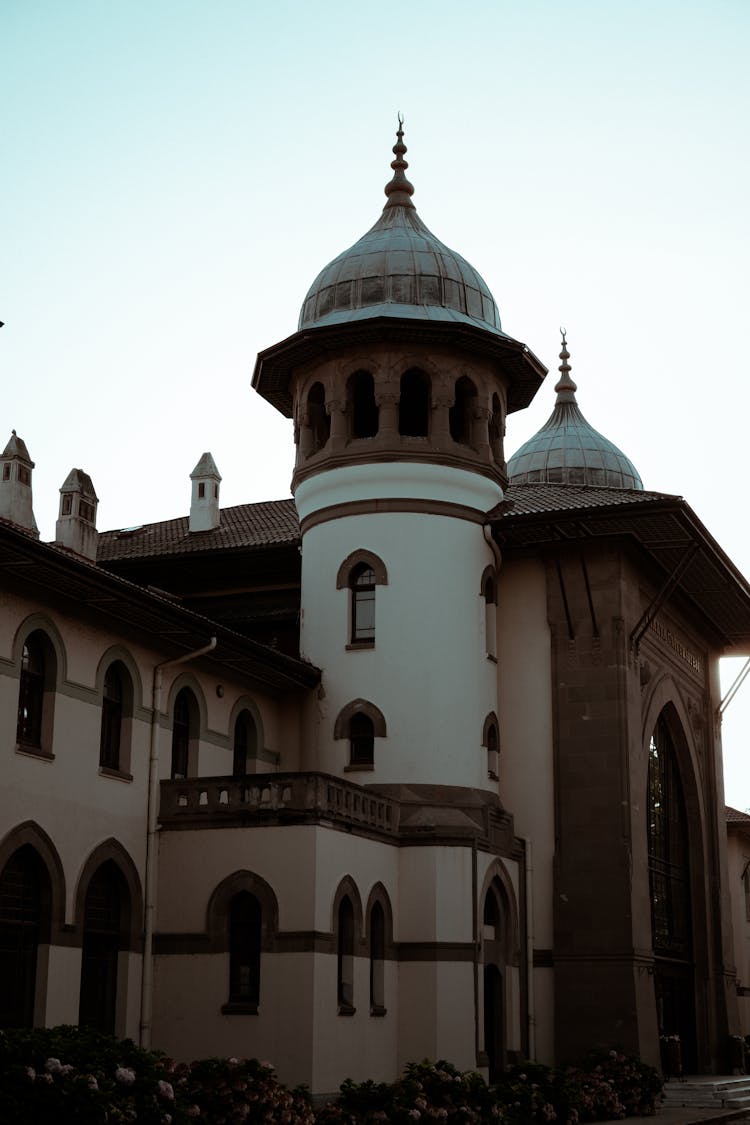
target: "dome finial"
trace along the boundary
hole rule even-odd
[[[563,363],[558,367],[561,374],[560,378],[554,389],[557,393],[557,403],[569,402],[576,403],[575,393],[577,386],[570,376],[571,367],[568,362],[570,356],[567,348],[566,333],[566,329],[561,327],[560,331],[562,339],[562,349],[559,356]]]
[[[397,142],[393,147],[393,152],[396,158],[391,164],[394,174],[392,179],[385,187],[384,191],[388,198],[383,210],[399,206],[409,208],[414,208],[411,198],[414,192],[414,187],[405,176],[404,171],[409,165],[403,158],[407,150],[403,142],[403,117],[399,111],[398,116]]]

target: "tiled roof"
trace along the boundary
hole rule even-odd
[[[750,816],[746,813],[726,805],[725,809],[726,819],[727,823],[734,823],[746,825],[750,828]]]
[[[214,530],[190,533],[188,516],[132,528],[104,532],[99,535],[97,561],[103,563],[121,559],[130,559],[198,553],[219,550],[258,548],[299,542],[299,526],[295,504],[291,499],[239,505],[221,510],[219,527]]]
[[[488,514],[491,519],[498,517],[548,513],[585,508],[594,508],[636,503],[643,504],[653,501],[677,498],[666,494],[650,491],[604,487],[546,484],[512,484],[506,489],[504,499],[498,507]]]

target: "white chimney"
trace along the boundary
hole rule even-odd
[[[210,452],[205,452],[191,473],[192,491],[189,524],[190,533],[212,530],[220,526],[219,492],[221,476]]]
[[[56,525],[56,543],[92,561],[96,561],[98,536],[96,528],[96,516],[98,501],[91,479],[88,474],[79,469],[73,468],[60,489],[60,500],[59,513]]]
[[[25,443],[14,430],[0,458],[0,516],[16,525],[29,531],[38,538],[39,534],[33,512],[32,493],[32,471],[35,465],[31,460]]]

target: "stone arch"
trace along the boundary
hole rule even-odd
[[[128,902],[121,921],[121,950],[143,953],[143,930],[144,908],[140,877],[134,862],[125,847],[115,838],[109,838],[101,843],[90,853],[81,870],[76,887],[74,916],[79,938],[82,934],[85,901],[89,885],[94,874],[105,863],[112,862],[118,869],[124,881],[127,891]]]
[[[485,875],[477,905],[478,915],[477,922],[480,934],[482,932],[484,909],[487,893],[492,890],[498,895],[498,901],[503,911],[505,922],[502,945],[506,965],[519,966],[521,962],[521,943],[518,908],[514,888],[508,872],[500,859],[496,858],[490,865]]]
[[[453,440],[460,444],[471,445],[473,440],[473,431],[474,413],[479,401],[476,381],[463,372],[454,382],[454,400],[449,410],[449,431]]]
[[[119,643],[109,647],[102,656],[97,667],[95,679],[95,686],[98,698],[101,699],[103,690],[104,678],[110,665],[115,662],[121,663],[125,668],[130,676],[132,684],[132,708],[134,712],[143,708],[143,683],[139,668],[129,649]]]
[[[347,704],[338,714],[334,725],[334,739],[349,738],[349,725],[352,718],[355,714],[364,714],[372,721],[374,737],[387,737],[386,722],[382,712],[372,703],[359,697]]]
[[[496,604],[497,600],[497,576],[496,569],[492,564],[488,564],[482,573],[480,584],[480,595],[489,603]]]
[[[341,878],[333,897],[331,909],[331,931],[336,936],[338,929],[338,920],[339,908],[342,900],[346,895],[352,904],[354,915],[355,949],[363,943],[363,911],[360,893],[353,878],[348,874]]]
[[[43,929],[40,935],[41,941],[58,944],[64,927],[66,906],[66,886],[64,869],[57,850],[49,835],[35,821],[27,820],[14,827],[0,841],[0,874],[16,851],[25,846],[31,846],[39,856],[47,871],[50,885],[50,900],[48,916],[45,920]]]
[[[369,550],[362,548],[350,553],[341,564],[337,573],[336,584],[337,589],[348,588],[351,574],[355,567],[364,564],[371,568],[375,576],[375,583],[384,585],[388,584],[387,568],[379,556]]]
[[[173,710],[176,697],[183,688],[188,687],[195,697],[200,717],[200,731],[201,735],[207,728],[208,723],[207,714],[207,707],[203,688],[198,678],[191,671],[182,671],[172,682],[168,691],[166,714],[170,716]]]
[[[16,631],[12,648],[12,660],[16,671],[15,675],[20,675],[21,660],[24,642],[32,632],[39,631],[45,634],[54,651],[57,666],[56,671],[56,687],[67,681],[67,655],[65,645],[61,634],[53,619],[44,613],[39,612],[30,615],[23,620]]]
[[[371,915],[373,907],[377,903],[381,906],[385,918],[386,956],[393,957],[395,953],[394,938],[393,913],[391,900],[387,890],[382,882],[378,881],[373,886],[369,894],[364,916],[364,934],[368,936],[369,932]]]
[[[255,760],[261,760],[265,746],[265,735],[262,715],[255,701],[249,695],[242,695],[235,702],[230,713],[228,728],[228,739],[230,750],[234,745],[236,723],[243,710],[248,712],[255,726],[257,743],[255,750]]]
[[[245,869],[241,869],[234,872],[223,879],[214,889],[208,901],[206,913],[206,928],[208,936],[208,953],[225,953],[229,951],[229,932],[227,922],[230,902],[240,892],[249,892],[261,905],[261,952],[268,952],[274,949],[279,927],[279,913],[278,902],[275,892],[269,883],[257,874]]]

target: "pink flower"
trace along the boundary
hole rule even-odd
[[[94,1075],[89,1075],[87,1078],[87,1084],[90,1089],[94,1090],[98,1090],[98,1081]]]
[[[187,1113],[187,1117],[195,1117],[200,1116],[200,1108],[197,1104],[193,1104],[188,1108]]]
[[[120,1083],[127,1086],[131,1085],[135,1082],[136,1076],[134,1071],[132,1068],[124,1067],[118,1067],[115,1072],[115,1080]]]
[[[62,1065],[59,1059],[53,1058],[52,1057],[47,1059],[45,1066],[45,1070],[50,1074],[58,1073],[62,1069]]]
[[[25,1069],[27,1075],[32,1082],[36,1079],[36,1072],[34,1068],[28,1065]]]
[[[157,1088],[159,1096],[171,1101],[174,1101],[174,1091],[172,1085],[164,1080],[159,1080]]]

